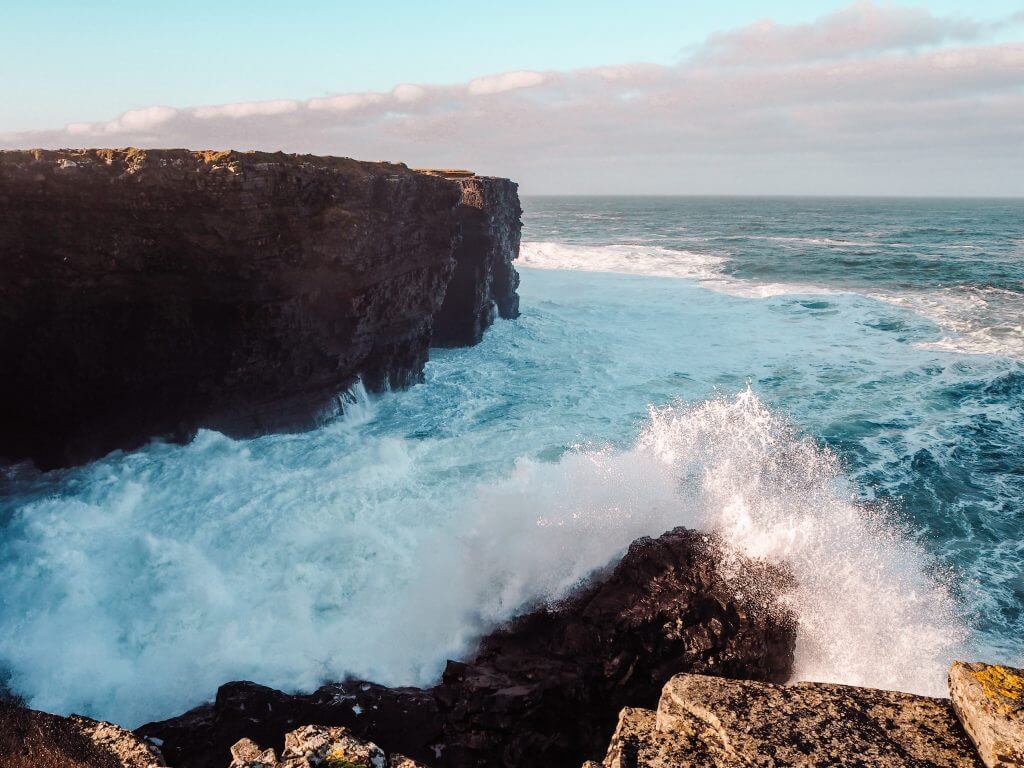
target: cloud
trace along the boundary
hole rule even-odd
[[[967,41],[979,39],[985,30],[982,24],[964,19],[933,16],[926,8],[883,5],[868,2],[859,2],[824,16],[810,24],[778,25],[768,18],[735,30],[713,34],[694,54],[695,60],[735,65],[762,63],[780,64],[817,59],[834,59],[885,51],[935,45],[950,41]]]
[[[292,100],[282,100],[235,103],[217,106],[200,107],[192,110],[192,115],[200,119],[209,119],[224,117],[237,119],[258,116],[267,116],[287,114],[299,110],[299,102]]]
[[[403,161],[416,166],[468,167],[518,178],[527,191],[655,192],[1024,193],[1024,42],[1005,39],[1009,21],[1000,26],[1001,42],[986,41],[991,28],[966,19],[935,16],[922,9],[859,2],[807,24],[783,25],[766,21],[714,35],[675,65],[629,63],[558,72],[516,71],[483,76],[460,84],[404,83],[387,92],[342,93],[303,101],[283,100],[176,109],[164,106],[133,110],[107,123],[75,123],[63,129],[0,137],[6,146],[173,146],[281,150]]]
[[[467,92],[472,95],[492,95],[520,89],[538,86],[546,82],[550,77],[540,72],[520,70],[508,72],[496,75],[482,77],[471,80],[467,86]]]

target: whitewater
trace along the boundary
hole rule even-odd
[[[522,259],[522,318],[496,323],[478,347],[433,352],[422,386],[371,397],[358,387],[346,395],[344,414],[309,432],[236,441],[206,430],[185,447],[158,443],[73,469],[41,474],[24,465],[3,469],[0,520],[0,674],[35,707],[111,719],[129,725],[176,714],[209,698],[222,682],[245,678],[290,691],[353,675],[389,684],[432,684],[449,658],[468,653],[481,634],[532,605],[559,598],[620,555],[633,539],[683,525],[718,533],[734,552],[787,564],[797,585],[783,598],[799,619],[795,676],[942,695],[947,664],[955,656],[1018,663],[1024,658],[1024,515],[1024,370],[1020,326],[1024,265],[1021,203],[527,198]]]

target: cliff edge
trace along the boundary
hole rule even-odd
[[[238,437],[308,427],[340,407],[338,397],[360,377],[370,390],[407,386],[419,380],[430,346],[476,344],[495,315],[516,317],[518,277],[511,262],[518,255],[521,210],[514,182],[465,172],[415,171],[401,165],[305,155],[122,149],[0,152],[0,356],[5,374],[0,379],[0,457],[50,468],[88,461],[117,448],[133,448],[156,436],[183,441],[203,426]]]

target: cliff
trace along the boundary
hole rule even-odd
[[[154,436],[183,440],[203,426],[237,436],[309,427],[339,407],[338,397],[360,377],[371,390],[406,386],[420,379],[429,347],[477,343],[495,315],[516,317],[518,277],[511,263],[518,253],[521,212],[514,182],[459,172],[417,172],[402,165],[284,154],[128,149],[0,152],[0,357],[5,372],[0,378],[0,458],[32,461],[45,468],[87,461],[117,448],[134,448]]]

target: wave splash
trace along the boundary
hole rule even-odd
[[[558,598],[618,556],[633,539],[683,525],[716,532],[739,553],[789,564],[798,585],[786,598],[799,620],[795,677],[939,694],[947,665],[967,636],[948,591],[930,577],[928,558],[885,514],[856,504],[835,456],[798,432],[748,390],[733,397],[654,409],[634,444],[625,450],[580,446],[551,463],[520,457],[510,475],[454,493],[432,468],[451,461],[455,446],[394,437],[370,437],[360,425],[373,420],[373,403],[313,433],[236,441],[208,432],[186,447],[156,446],[72,473],[65,487],[13,512],[0,547],[0,590],[3,594],[0,664],[33,705],[54,711],[76,711],[133,724],[174,714],[196,704],[227,679],[247,679],[294,690],[350,674],[391,684],[432,683],[446,659],[467,651],[482,633],[534,604]]]
[[[969,633],[947,588],[929,573],[929,557],[884,510],[872,510],[856,502],[834,454],[798,432],[748,389],[734,397],[713,399],[696,406],[654,408],[634,447],[625,451],[578,448],[554,464],[521,459],[510,479],[478,489],[471,521],[455,550],[438,548],[439,562],[456,564],[453,569],[433,568],[441,583],[461,585],[454,605],[475,607],[469,636],[506,618],[524,605],[559,598],[639,535],[656,535],[678,524],[718,533],[734,552],[789,565],[797,587],[784,598],[799,622],[794,678],[845,683],[943,696],[947,666],[963,647]]]

